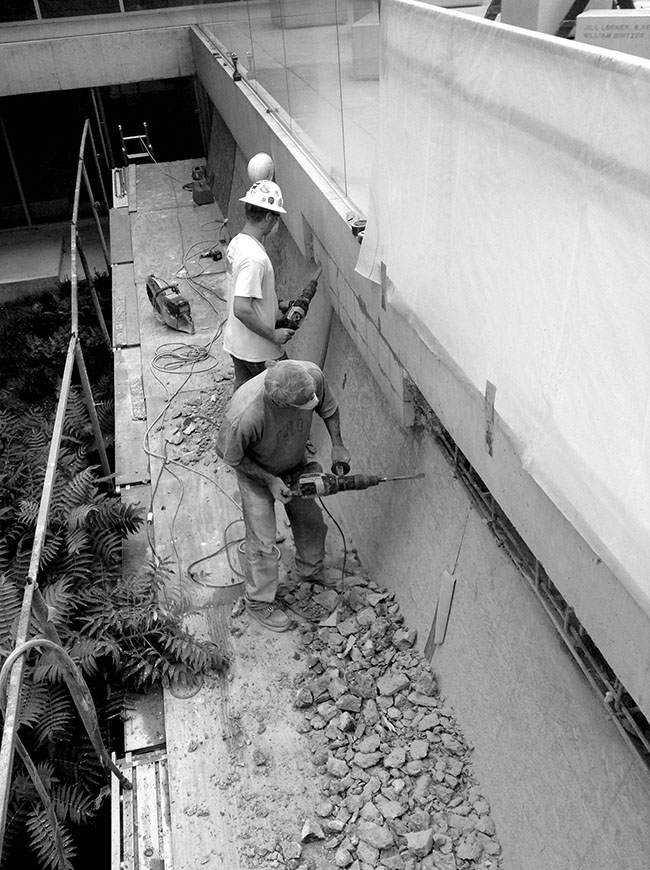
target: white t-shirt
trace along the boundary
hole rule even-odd
[[[285,353],[280,346],[256,334],[246,327],[233,313],[233,305],[235,296],[253,299],[253,309],[264,323],[271,327],[275,325],[278,307],[273,268],[267,253],[262,244],[248,234],[240,233],[231,240],[226,253],[227,268],[230,281],[228,300],[228,317],[223,336],[223,346],[226,352],[239,359],[251,362],[262,362],[268,359],[278,359]]]

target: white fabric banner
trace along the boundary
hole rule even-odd
[[[514,28],[409,0],[394,0],[382,7],[380,117],[386,120],[378,131],[368,224],[356,271],[379,282],[382,262],[389,282],[389,300],[426,342],[433,334],[482,395],[488,380],[497,386],[495,409],[511,431],[525,468],[648,612],[650,608],[650,477],[649,473],[650,307],[650,65],[648,61]]]

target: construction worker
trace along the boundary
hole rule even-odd
[[[280,568],[275,553],[276,531],[275,500],[284,505],[292,529],[295,547],[295,574],[298,582],[305,581],[327,587],[335,585],[323,572],[327,528],[315,499],[293,497],[283,477],[301,471],[311,461],[305,451],[315,410],[323,420],[332,442],[332,463],[349,463],[350,456],[341,439],[338,404],[320,368],[312,362],[292,360],[269,362],[269,369],[244,383],[233,395],[218,433],[216,447],[219,456],[236,471],[245,525],[245,602],[248,614],[269,629],[281,633],[293,624],[276,598]]]
[[[233,359],[236,391],[245,381],[264,371],[265,360],[286,359],[285,346],[296,330],[285,328],[276,328],[275,325],[290,303],[279,303],[276,293],[273,267],[263,244],[264,239],[277,228],[281,214],[285,213],[281,191],[278,185],[266,178],[253,184],[241,201],[245,203],[246,222],[242,230],[229,243],[226,255],[230,284],[228,303],[228,317],[223,336],[223,346]]]

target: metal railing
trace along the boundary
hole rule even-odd
[[[97,208],[85,163],[87,147],[91,144],[106,207],[107,203],[89,121],[86,119],[81,137],[71,227],[71,331],[62,378],[37,520],[30,562],[17,628],[15,646],[0,672],[0,703],[5,717],[0,748],[0,859],[4,841],[15,751],[19,753],[50,816],[55,821],[47,788],[41,780],[17,734],[19,706],[24,667],[24,653],[38,646],[56,650],[58,656],[63,660],[65,679],[91,741],[103,765],[113,772],[128,789],[131,784],[111,759],[103,743],[92,698],[81,673],[64,648],[55,626],[48,618],[48,608],[38,586],[37,578],[45,540],[59,453],[75,363],[90,417],[104,475],[111,482],[112,475],[87,372],[79,336],[77,254],[83,267],[103,334],[108,346],[112,345],[78,232],[78,214],[82,179],[90,199],[107,267],[110,272],[110,261]],[[44,637],[28,638],[32,616],[37,618]]]

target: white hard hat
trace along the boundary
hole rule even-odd
[[[248,164],[247,171],[251,182],[262,180],[272,180],[274,173],[274,162],[270,155],[264,152],[260,152],[252,157]]]
[[[244,197],[240,198],[240,201],[277,213],[287,213],[283,206],[283,202],[282,193],[278,185],[271,181],[267,180],[261,180],[254,183]]]

